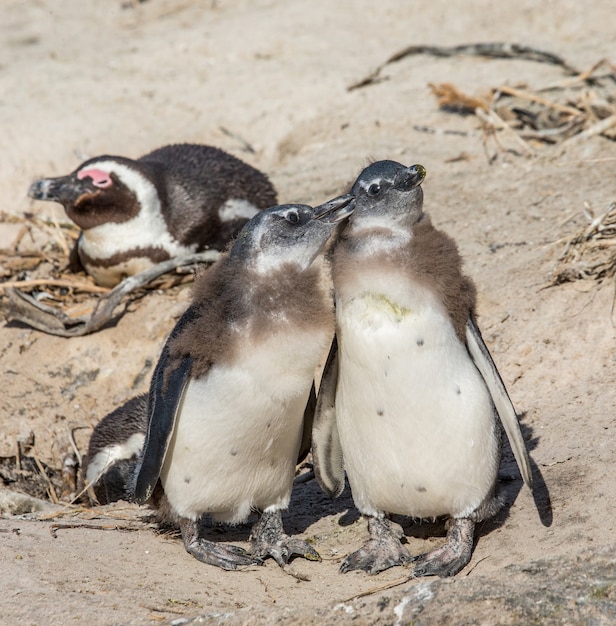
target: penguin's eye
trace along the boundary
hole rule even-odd
[[[297,212],[290,212],[286,214],[286,220],[292,224],[297,224],[300,220],[300,218]]]
[[[373,196],[375,196],[379,194],[381,190],[381,188],[379,184],[374,183],[369,186],[369,187],[367,191],[368,195]]]

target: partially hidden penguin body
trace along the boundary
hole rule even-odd
[[[186,550],[200,561],[228,569],[261,562],[270,555],[282,566],[295,554],[318,560],[318,553],[306,542],[284,534],[281,513],[289,504],[297,459],[309,451],[312,417],[316,399],[313,380],[316,367],[325,356],[334,332],[333,298],[319,262],[314,262],[339,222],[351,212],[350,195],[313,208],[303,205],[283,205],[260,212],[245,226],[229,252],[201,276],[195,287],[193,302],[169,336],[152,379],[149,401],[149,421],[145,446],[131,488],[137,503],[157,498],[178,522]],[[250,553],[238,547],[205,540],[199,533],[199,518],[207,513],[216,521],[237,523],[245,521],[253,510],[261,513],[258,523],[252,528]]]
[[[71,256],[71,264],[75,270],[82,266],[100,285],[112,287],[126,277],[140,272],[167,259],[211,248],[221,250],[258,211],[277,204],[277,193],[266,175],[237,158],[215,147],[193,144],[176,144],[162,147],[136,160],[118,156],[99,156],[85,161],[72,173],[66,176],[39,180],[30,187],[29,196],[35,199],[58,202],[63,205],[68,216],[82,231]]]
[[[80,475],[80,491],[86,487],[94,503],[103,505],[119,500],[129,500],[127,486],[143,448],[148,422],[148,394],[142,394],[131,399],[102,418],[95,427],[89,441],[87,454],[83,458]]]
[[[500,417],[525,482],[531,486],[530,462],[512,403],[476,324],[476,287],[462,272],[462,263],[455,241],[434,226],[422,208],[425,171],[421,165],[406,167],[394,161],[378,161],[366,168],[351,188],[357,206],[334,250],[332,264],[336,313],[336,335],[321,384],[314,423],[313,452],[317,477],[326,492],[335,497],[343,490],[345,467],[356,507],[368,520],[370,539],[362,548],[346,557],[340,571],[361,569],[373,574],[393,566],[415,561],[414,574],[450,576],[461,570],[471,559],[475,523],[494,515],[501,505],[496,492],[501,432],[496,413]],[[390,526],[389,513],[425,519],[447,516],[452,520],[444,546],[413,558]]]

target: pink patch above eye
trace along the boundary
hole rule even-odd
[[[113,184],[111,179],[109,173],[98,169],[93,168],[91,169],[85,169],[78,172],[77,177],[80,181],[81,180],[88,177],[92,179],[92,183],[97,187],[101,188],[105,188],[109,187]]]

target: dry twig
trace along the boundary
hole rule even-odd
[[[502,43],[482,43],[454,46],[443,46],[413,45],[396,52],[367,76],[349,86],[346,90],[350,91],[371,85],[384,80],[379,76],[385,67],[413,55],[425,54],[438,57],[465,56],[478,56],[490,58],[511,59],[520,59],[542,63],[548,63],[560,66],[567,72],[571,74],[580,75],[579,71],[572,67],[562,58],[554,54],[526,46],[514,43]]]
[[[566,88],[581,83],[590,82],[597,70],[605,65],[612,71],[606,75],[615,79],[616,79],[616,67],[609,59],[601,59],[588,69],[569,79],[562,81],[557,84],[543,88],[544,92],[550,90],[557,88]]]
[[[56,539],[58,530],[84,528],[86,529],[101,530],[136,531],[141,530],[141,527],[133,525],[126,525],[114,524],[104,525],[84,523],[55,523],[50,525],[50,533],[53,538]]]
[[[615,277],[616,273],[616,202],[612,202],[604,212],[595,216],[593,211],[589,205],[585,206],[584,214],[589,224],[570,237],[560,241],[565,243],[563,252],[559,258],[558,266],[554,273],[551,285],[587,278],[598,280]]]
[[[450,83],[444,83],[438,84],[428,83],[429,87],[437,99],[439,107],[450,112],[466,114],[473,114],[478,109],[488,111],[489,105],[486,99],[469,96],[462,92],[454,85]]]
[[[605,133],[609,129],[616,127],[616,113],[609,117],[601,120],[592,125],[591,127],[582,132],[567,139],[564,143],[568,145],[574,143],[585,140],[591,137]]]
[[[479,43],[475,44],[448,47],[415,45],[407,47],[393,55],[366,77],[348,87],[349,91],[382,81],[381,71],[388,65],[413,55],[426,54],[438,57],[447,57],[469,55],[505,59],[520,59],[556,65],[575,77],[539,91],[555,90],[561,101],[543,96],[526,89],[505,85],[492,89],[493,98],[469,96],[452,83],[429,84],[442,110],[466,115],[474,114],[493,131],[504,131],[520,145],[526,154],[535,154],[535,150],[526,140],[551,144],[562,142],[568,144],[599,135],[616,140],[616,66],[607,59],[603,59],[584,72],[579,72],[562,58],[551,53],[518,44],[496,43]],[[602,67],[607,67],[611,72],[603,76],[597,76],[596,71]]]
[[[50,334],[66,337],[81,336],[98,331],[112,319],[115,310],[125,296],[147,285],[157,277],[183,266],[216,261],[220,253],[214,250],[170,259],[158,264],[138,274],[127,278],[99,299],[91,315],[87,316],[71,317],[62,311],[39,302],[32,297],[14,288],[7,287],[6,291],[9,298],[8,314],[11,318]]]
[[[46,278],[44,279],[34,279],[11,281],[7,281],[0,283],[0,289],[6,290],[15,289],[27,289],[32,287],[47,286],[52,286],[73,289],[80,291],[95,293],[106,294],[110,292],[109,288],[96,285],[92,283],[75,280],[65,279],[60,279]]]
[[[509,95],[514,97],[531,101],[539,104],[545,107],[553,109],[560,112],[575,116],[582,114],[580,110],[570,106],[557,103],[532,93],[504,85],[502,85],[494,90],[495,92]]]
[[[502,119],[494,111],[490,110],[486,111],[478,108],[475,112],[479,119],[493,129],[506,131],[508,135],[512,137],[522,148],[528,155],[534,155],[535,151],[531,146]]]
[[[49,495],[51,501],[55,504],[60,504],[60,502],[53,485],[47,473],[41,463],[36,454],[32,451],[31,453],[42,477],[46,480],[47,484],[47,488]]]
[[[229,130],[223,126],[219,126],[219,130],[224,134],[229,137],[239,142],[243,150],[249,153],[254,154],[256,152],[252,145],[245,139],[238,134],[233,132]]]
[[[369,589],[358,593],[341,601],[343,602],[349,602],[353,600],[394,588],[408,582],[413,579],[412,575],[375,587]]]

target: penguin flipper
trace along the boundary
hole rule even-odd
[[[312,447],[314,467],[316,477],[323,490],[331,497],[337,497],[343,492],[345,482],[342,449],[336,421],[335,400],[338,375],[338,349],[337,338],[334,337],[324,370],[317,399],[312,435]]]
[[[306,407],[304,411],[303,426],[302,438],[297,461],[298,466],[306,458],[311,448],[312,436],[312,432],[317,402],[316,390],[314,381],[313,381]]]
[[[159,478],[174,428],[177,416],[189,380],[192,364],[192,359],[188,358],[183,359],[178,367],[167,373],[168,349],[165,347],[153,377],[148,404],[148,428],[142,456],[136,470],[132,493],[134,501],[141,504],[145,503],[151,496]]]
[[[530,461],[515,410],[501,377],[477,326],[470,317],[466,326],[466,340],[469,352],[477,368],[481,374],[487,386],[496,409],[504,428],[523,479],[527,486],[532,490],[532,473]]]
[[[80,241],[83,237],[83,232],[75,242],[69,253],[68,266],[69,270],[74,273],[78,273],[80,271],[86,271],[84,266],[79,255],[79,245]]]

